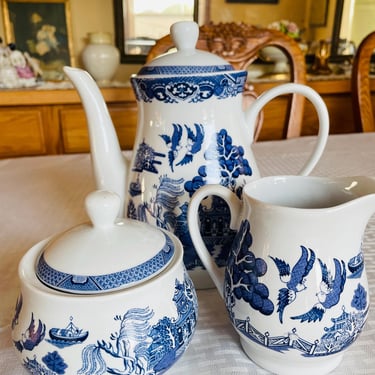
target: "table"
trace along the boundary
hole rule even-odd
[[[84,208],[84,198],[94,187],[89,154],[66,155],[18,158],[0,160],[0,375],[21,375],[27,373],[18,362],[11,341],[9,324],[11,320],[18,291],[17,266],[22,255],[34,244],[47,237],[87,220]],[[241,350],[238,337],[231,326],[223,303],[215,289],[198,290],[199,308],[198,326],[191,344],[184,355],[168,373],[169,375],[185,374],[267,374],[267,372],[254,365]],[[360,134],[331,135],[323,156],[312,174],[324,176],[366,175],[375,177],[375,133],[364,133]],[[359,339],[347,352],[342,363],[333,374],[375,374],[375,214],[369,222],[364,238],[364,248],[369,286],[372,297],[369,319]],[[253,148],[262,175],[287,174],[296,174],[312,148],[316,137],[302,137],[296,139],[255,143]]]

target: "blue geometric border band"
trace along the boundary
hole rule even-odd
[[[206,65],[202,66],[186,65],[176,66],[178,65],[162,66],[145,66],[138,72],[138,76],[145,75],[170,75],[174,76],[178,75],[197,74],[217,73],[229,71],[233,71],[234,69],[232,65],[228,64],[224,64],[222,65]]]
[[[77,275],[61,272],[49,266],[44,259],[44,254],[42,254],[37,264],[37,275],[41,282],[51,287],[61,290],[85,293],[101,291],[106,291],[122,287],[128,286],[144,279],[146,279],[162,270],[167,265],[174,254],[174,246],[170,237],[165,234],[166,241],[164,247],[154,256],[150,259],[136,266],[121,271],[103,275]]]

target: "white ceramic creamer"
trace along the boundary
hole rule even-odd
[[[188,223],[194,246],[224,299],[232,324],[238,333],[244,350],[253,361],[273,373],[289,375],[329,373],[339,364],[346,349],[354,342],[364,326],[369,311],[369,293],[362,249],[362,238],[368,221],[375,210],[375,180],[367,177],[328,178],[304,176],[276,176],[262,178],[245,185],[241,201],[233,193],[219,185],[208,185],[201,188],[192,198],[189,206]],[[203,242],[198,221],[199,203],[208,195],[218,195],[228,203],[231,209],[232,227],[238,231],[230,249],[226,269],[218,267]]]

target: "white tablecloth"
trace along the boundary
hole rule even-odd
[[[11,341],[9,324],[11,320],[18,291],[17,266],[21,257],[32,245],[49,236],[87,220],[84,208],[84,198],[94,187],[89,155],[85,154],[59,156],[33,157],[0,160],[0,375],[21,375],[26,373],[18,362]],[[251,362],[241,350],[238,338],[230,324],[223,303],[215,289],[197,291],[200,305],[198,327],[192,342],[184,355],[167,374],[234,374],[268,374]],[[327,147],[322,158],[312,174],[326,176],[366,175],[375,177],[375,133],[330,136]],[[364,330],[359,338],[346,354],[343,361],[333,374],[375,374],[375,215],[365,231],[364,244],[367,272],[372,300],[369,318]],[[259,167],[263,175],[286,174],[295,174],[300,168],[312,148],[315,137],[304,137],[285,141],[260,142],[253,145]]]

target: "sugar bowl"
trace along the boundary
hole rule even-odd
[[[159,374],[171,367],[184,352],[191,340],[196,327],[198,308],[195,290],[183,263],[183,251],[181,243],[173,234],[141,222],[128,219],[116,219],[120,206],[120,199],[116,194],[103,190],[90,193],[86,199],[86,209],[91,221],[73,228],[59,235],[43,240],[31,248],[24,256],[19,265],[21,288],[12,323],[12,339],[22,364],[32,373],[65,374],[125,374],[146,373]]]

